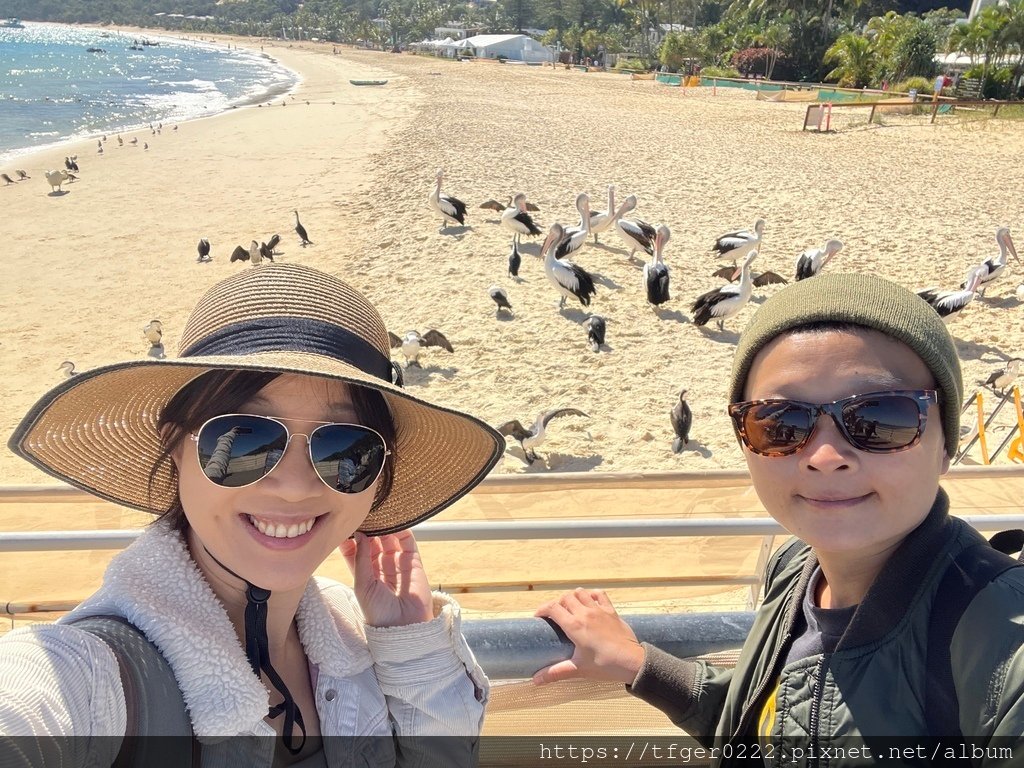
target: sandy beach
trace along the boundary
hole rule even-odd
[[[148,353],[141,329],[152,317],[163,321],[165,346],[172,355],[187,311],[206,287],[248,264],[228,262],[232,248],[281,233],[280,261],[311,264],[337,273],[373,298],[393,331],[439,329],[456,351],[429,350],[422,369],[409,368],[406,384],[431,398],[473,412],[494,425],[556,407],[576,407],[590,415],[554,421],[538,462],[528,467],[515,445],[496,472],[699,470],[743,466],[723,408],[723,391],[738,331],[774,285],[755,291],[754,301],[720,331],[690,323],[690,302],[720,282],[710,247],[719,234],[767,219],[764,243],[754,270],[792,275],[797,254],[836,236],[847,245],[829,268],[875,272],[913,287],[958,287],[968,267],[996,253],[995,227],[1022,228],[1019,190],[1024,189],[1024,136],[1017,121],[955,122],[937,127],[906,120],[823,135],[801,132],[804,105],[758,102],[751,91],[672,88],[615,75],[388,54],[313,44],[267,44],[266,52],[303,74],[302,84],[290,95],[161,131],[125,134],[122,148],[110,136],[102,156],[92,140],[14,161],[34,178],[2,188],[7,258],[0,302],[6,321],[0,367],[8,385],[0,411],[0,429],[6,436],[38,395],[60,380],[59,363],[70,358],[79,369]],[[655,312],[645,303],[640,270],[612,231],[574,257],[596,276],[597,294],[589,310],[608,319],[607,347],[595,355],[587,343],[579,304],[560,310],[539,258],[540,238],[523,243],[522,283],[506,273],[510,236],[479,203],[523,190],[538,207],[541,225],[575,223],[574,196],[583,190],[603,209],[608,183],[640,200],[635,216],[673,230],[665,256],[672,270],[672,300]],[[1024,279],[1022,264],[1011,266],[953,325],[969,388],[1024,348],[1024,307],[1013,291]],[[425,202],[438,167],[447,169],[444,191],[468,202],[469,228],[440,231]],[[682,386],[695,416],[689,449],[674,456],[668,414]],[[5,484],[42,484],[49,479],[3,449],[0,470]],[[43,172],[61,166],[65,154],[78,154],[80,178],[51,195]],[[486,289],[496,283],[507,290],[516,315],[497,319]],[[293,228],[296,208],[315,245],[301,249]],[[197,265],[195,245],[202,236],[211,241],[213,262]],[[353,88],[349,78],[388,78],[384,88]]]

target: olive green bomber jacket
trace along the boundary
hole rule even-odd
[[[862,744],[884,750],[892,747],[888,737],[927,738],[924,710],[928,621],[945,568],[962,550],[985,540],[968,525],[948,515],[948,496],[940,489],[928,517],[903,541],[873,583],[833,653],[821,654],[783,666],[789,645],[801,628],[803,598],[817,560],[806,546],[766,585],[765,597],[734,669],[715,668],[702,662],[682,661],[646,644],[645,662],[629,691],[658,708],[702,745],[716,747],[714,766],[740,765],[738,754],[763,756],[766,751],[757,748],[757,720],[768,697],[775,691],[777,712],[768,743],[820,748],[832,744]],[[964,738],[984,747],[995,737],[1013,737],[1019,741],[1013,754],[1002,748],[977,764],[988,766],[1024,765],[1024,568],[1013,568],[996,578],[978,594],[961,616],[949,649]],[[817,762],[822,766],[865,765],[832,758]],[[782,764],[780,750],[772,750],[768,765]]]

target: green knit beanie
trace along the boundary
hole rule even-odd
[[[958,355],[952,338],[937,312],[921,298],[898,284],[872,275],[827,273],[792,284],[772,296],[758,309],[741,335],[735,354],[729,394],[730,403],[742,400],[747,376],[756,355],[767,343],[785,331],[820,322],[849,323],[877,330],[905,344],[917,354],[930,370],[937,384],[947,454],[953,458],[959,445],[959,419],[963,397],[962,375]]]

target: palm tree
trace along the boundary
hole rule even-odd
[[[876,67],[876,59],[870,40],[855,33],[849,32],[842,35],[827,49],[824,60],[827,63],[838,63],[836,67],[826,75],[826,79],[838,79],[838,85],[859,88],[871,85]]]
[[[766,79],[771,79],[773,71],[780,54],[780,49],[787,45],[791,37],[789,27],[785,20],[780,22],[772,23],[761,33],[755,37],[757,42],[770,50],[765,75]]]

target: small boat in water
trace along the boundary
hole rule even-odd
[[[7,19],[0,23],[0,28],[25,29],[24,24],[17,18],[12,17]]]
[[[360,80],[350,79],[350,83],[355,86],[381,86],[387,84],[389,80]]]

